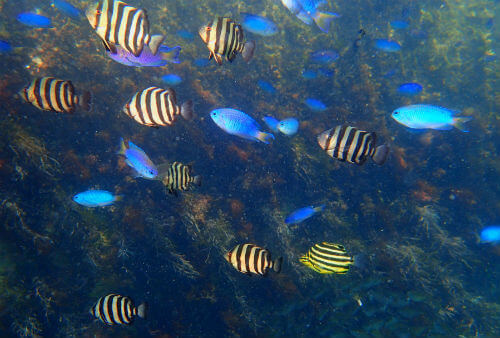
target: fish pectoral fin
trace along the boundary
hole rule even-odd
[[[208,59],[211,60],[212,60],[214,54],[211,52],[209,52],[209,56]]]
[[[222,62],[222,57],[219,55],[214,53],[213,55],[218,65],[222,65],[223,61]]]
[[[115,45],[103,39],[101,39],[102,42],[106,50],[113,54],[117,54],[117,49]]]

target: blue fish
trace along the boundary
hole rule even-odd
[[[318,8],[326,4],[326,0],[281,0],[282,4],[289,9],[291,13],[295,15],[305,24],[310,25],[315,22],[318,27],[324,32],[328,32],[330,28],[330,24],[332,20],[341,16],[335,13],[318,11]]]
[[[265,91],[269,93],[270,94],[275,94],[277,90],[276,89],[272,84],[266,81],[262,80],[258,80],[257,83],[260,88]]]
[[[168,62],[173,63],[179,63],[179,55],[181,47],[177,46],[171,48],[165,45],[160,46],[157,54],[153,54],[149,46],[145,45],[140,55],[136,57],[134,54],[118,45],[116,45],[117,54],[113,54],[110,50],[106,50],[107,55],[112,59],[117,62],[127,66],[142,67],[158,67],[165,66]]]
[[[396,29],[404,29],[408,28],[409,25],[408,22],[400,20],[395,20],[390,22],[391,27],[395,28]]]
[[[327,106],[321,101],[317,99],[309,98],[308,97],[305,101],[305,104],[311,109],[315,111],[323,111],[327,109]]]
[[[64,0],[52,0],[50,5],[56,8],[65,14],[75,19],[79,19],[82,18],[82,12],[77,8],[70,3]]]
[[[176,33],[178,36],[186,40],[193,40],[194,38],[194,34],[186,30],[178,30]]]
[[[262,119],[268,127],[270,129],[274,132],[278,132],[278,125],[280,121],[271,116],[266,116],[262,118]]]
[[[308,80],[317,78],[318,75],[316,71],[312,70],[303,70],[301,74],[303,78],[308,79]]]
[[[401,45],[397,42],[392,40],[384,39],[378,39],[376,40],[375,41],[375,48],[385,52],[396,52],[400,50],[401,49]]]
[[[392,114],[392,118],[401,124],[413,129],[426,129],[449,130],[455,127],[465,132],[468,132],[464,124],[472,119],[472,117],[457,117],[453,116],[458,112],[449,109],[431,105],[421,104],[413,105],[397,108]]]
[[[480,239],[482,243],[491,243],[496,244],[500,243],[500,226],[498,225],[492,225],[483,229],[480,234]]]
[[[168,85],[173,86],[180,84],[182,81],[182,79],[179,75],[175,74],[166,74],[161,77],[161,80]]]
[[[287,224],[294,224],[299,223],[311,217],[318,212],[322,212],[324,210],[325,206],[326,205],[321,205],[317,207],[311,206],[306,207],[296,210],[286,217],[285,222]]]
[[[9,42],[2,40],[0,40],[0,53],[8,53],[12,51],[13,49]]]
[[[334,62],[334,61],[338,59],[339,55],[336,51],[330,50],[321,50],[311,53],[311,58],[313,61],[325,64],[330,64]]]
[[[418,94],[422,91],[423,87],[420,84],[416,83],[403,83],[405,84],[401,84],[398,88],[398,92],[403,95],[412,96]]]
[[[196,66],[200,67],[204,67],[208,65],[209,65],[210,61],[208,58],[198,58],[193,61]]]
[[[158,171],[155,165],[143,150],[130,141],[128,143],[128,148],[126,145],[122,137],[120,140],[120,149],[118,154],[124,156],[126,164],[135,170],[137,174],[137,177],[142,177],[146,179],[154,179],[158,176]]]
[[[81,205],[88,207],[96,207],[112,205],[116,201],[123,199],[120,195],[116,196],[112,193],[108,191],[102,190],[89,190],[77,194],[73,197],[73,201]]]
[[[229,134],[238,136],[242,138],[254,141],[259,141],[267,144],[274,139],[274,135],[260,131],[260,127],[253,118],[241,111],[230,108],[220,108],[211,111],[210,115],[212,119],[217,125],[220,128]]]
[[[45,16],[44,16],[29,12],[24,12],[26,13],[22,13],[17,16],[17,20],[21,23],[28,26],[40,28],[50,28],[52,27],[51,23],[51,19]]]
[[[299,128],[299,121],[295,118],[286,118],[288,119],[281,120],[278,124],[277,129],[284,134],[288,136],[292,136],[292,135],[296,134]]]
[[[277,33],[278,29],[275,23],[267,18],[249,13],[240,13],[242,17],[242,25],[245,30],[258,35],[265,36],[271,36]]]

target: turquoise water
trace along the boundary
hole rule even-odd
[[[185,1],[136,1],[129,4],[147,9],[152,32],[165,34],[167,46],[181,46],[180,63],[157,68],[126,67],[111,60],[86,19],[72,19],[45,1],[0,1],[0,40],[8,41],[14,50],[0,54],[0,230],[0,330],[3,336],[190,336],[329,337],[498,336],[500,311],[498,284],[500,250],[495,246],[478,243],[481,228],[499,222],[499,107],[498,14],[499,1],[329,1],[323,9],[340,14],[328,33],[303,23],[278,1],[201,1],[196,4]],[[208,57],[208,50],[197,34],[198,28],[218,16],[229,16],[238,22],[242,11],[265,16],[278,24],[278,33],[270,37],[245,34],[258,45],[253,60],[247,65],[239,55],[233,63],[198,65],[193,61]],[[174,72],[184,80],[174,87],[179,102],[194,100],[195,120],[178,119],[172,127],[148,128],[125,116],[121,108],[137,91],[154,85],[166,88],[161,76]],[[341,123],[376,132],[379,142],[391,145],[390,159],[381,167],[368,160],[362,167],[333,160],[317,145],[316,135]],[[203,184],[177,196],[169,195],[161,182],[136,178],[117,153],[121,136],[141,146],[156,164],[177,161],[192,165],[194,173],[203,177]],[[38,110],[15,95],[26,84],[45,75],[72,81],[78,91],[91,90],[94,106],[89,114],[80,110],[71,115]],[[238,108],[255,118],[267,132],[261,118],[269,114],[279,119],[295,117],[302,121],[298,134],[290,138],[277,132],[273,144],[253,143],[225,133],[210,120],[209,111],[222,107]],[[458,130],[413,132],[389,117],[397,107],[419,103],[440,105],[473,117],[467,134]],[[352,256],[363,254],[368,258],[364,268],[353,267],[346,275],[322,275],[301,264],[298,259],[314,244],[324,241],[343,244]],[[150,310],[147,320],[137,319],[132,326],[108,326],[94,319],[88,312],[99,298],[113,292],[129,296],[137,303],[148,301]],[[223,257],[230,249],[241,243],[254,243],[285,259],[281,273],[249,277],[235,270]],[[91,209],[73,203],[72,196],[90,188],[105,189],[124,196],[111,207]],[[285,225],[284,218],[296,208],[325,203],[325,211],[296,226]],[[15,19],[20,12],[35,11],[52,19],[53,29],[27,27]],[[312,61],[309,54],[319,50],[335,50],[340,57],[328,65]],[[375,39],[393,39],[402,46],[399,52],[387,53],[374,48]],[[405,82],[419,82],[424,90],[413,98],[399,94],[397,88]],[[314,112],[304,103],[307,98],[320,99],[328,109]],[[271,83],[278,92],[271,94],[257,86],[259,79]],[[390,21],[405,20],[409,28],[393,29]],[[319,73],[315,79],[305,79],[301,74],[306,69]],[[83,11],[91,2],[70,1]],[[195,37],[179,36],[178,30],[190,31]]]

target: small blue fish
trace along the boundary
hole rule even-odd
[[[249,13],[240,13],[242,17],[242,25],[245,30],[258,35],[265,36],[272,36],[278,32],[278,28],[274,22],[264,17],[257,15]]]
[[[2,40],[0,40],[0,53],[8,53],[12,51],[13,49],[9,42]]]
[[[126,145],[122,137],[120,140],[120,149],[117,154],[124,156],[126,164],[135,170],[137,174],[137,177],[142,177],[146,179],[154,179],[158,176],[158,171],[155,165],[143,150],[130,141],[128,143],[128,148]]]
[[[274,139],[274,135],[260,131],[260,127],[253,118],[241,111],[230,108],[219,108],[211,111],[210,115],[212,119],[217,125],[220,128],[229,134],[238,136],[242,138],[254,141],[259,141],[267,144]]]
[[[75,19],[79,19],[82,18],[82,12],[77,8],[70,3],[64,0],[52,0],[51,2],[51,6],[56,8],[65,14]]]
[[[161,80],[168,85],[173,86],[180,84],[182,81],[182,79],[179,75],[175,74],[166,74],[161,77]]]
[[[204,67],[208,65],[209,65],[210,61],[208,58],[198,58],[193,61],[194,64],[199,67]]]
[[[257,85],[263,90],[269,93],[270,94],[275,94],[277,90],[276,89],[272,84],[266,81],[262,80],[258,80]]]
[[[392,40],[384,39],[377,39],[375,42],[375,48],[385,52],[397,52],[401,49],[401,45],[397,42]]]
[[[194,34],[186,30],[178,30],[176,33],[178,36],[186,40],[193,40],[194,38]]]
[[[315,111],[323,111],[327,109],[327,106],[321,101],[317,99],[309,98],[308,97],[305,101],[305,104],[311,109]]]
[[[488,243],[499,244],[500,242],[500,226],[498,225],[492,225],[483,229],[480,234],[480,239],[482,243]]]
[[[316,62],[324,64],[330,64],[334,62],[334,61],[338,59],[339,55],[336,51],[332,50],[318,50],[320,51],[312,52],[311,55],[311,59]]]
[[[134,54],[118,45],[116,45],[117,54],[113,54],[110,50],[105,51],[110,58],[117,62],[127,66],[142,67],[160,67],[166,65],[168,62],[173,63],[179,63],[179,55],[181,48],[179,46],[171,48],[165,45],[160,46],[157,54],[153,54],[149,46],[145,45],[140,55],[136,57]]]
[[[282,4],[289,9],[292,14],[297,15],[295,16],[304,23],[310,25],[314,22],[322,31],[327,33],[329,30],[331,21],[337,17],[341,16],[335,13],[325,12],[320,11],[317,9],[327,3],[325,0],[281,0]]]
[[[299,121],[295,118],[286,118],[288,119],[281,120],[278,124],[277,129],[284,134],[288,136],[292,136],[292,135],[296,134],[299,128]]]
[[[286,217],[285,222],[287,224],[294,224],[299,223],[311,217],[318,212],[322,212],[325,208],[325,205],[321,205],[317,207],[311,206],[306,207],[296,210]]]
[[[303,78],[310,80],[312,79],[316,79],[318,75],[316,71],[312,70],[303,70],[301,74]]]
[[[398,92],[403,95],[409,96],[413,96],[418,94],[422,91],[423,87],[420,84],[416,83],[404,83],[398,87]]]
[[[50,18],[44,16],[29,12],[24,12],[26,13],[22,13],[17,16],[17,20],[21,23],[28,26],[39,28],[50,28],[52,27]]]
[[[409,25],[408,22],[400,20],[395,20],[390,22],[391,27],[395,28],[396,29],[404,29],[408,28]]]
[[[266,116],[262,118],[262,119],[268,127],[270,129],[274,132],[278,132],[278,125],[280,121],[271,116]]]
[[[88,207],[96,207],[112,205],[116,201],[123,199],[120,195],[116,196],[112,193],[108,191],[102,190],[89,190],[77,194],[73,197],[73,201],[81,205]]]
[[[426,129],[449,130],[455,127],[465,132],[469,131],[465,127],[464,123],[470,121],[473,117],[457,117],[453,116],[458,112],[437,106],[422,104],[412,105],[399,108],[392,113],[392,118],[401,124],[413,129]]]

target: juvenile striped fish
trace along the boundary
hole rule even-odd
[[[64,113],[73,113],[76,108],[79,107],[86,111],[90,111],[91,105],[91,96],[90,92],[86,91],[81,95],[79,96],[75,94],[75,89],[71,81],[60,80],[52,77],[35,78],[31,83],[22,89],[19,94],[25,101],[42,110]]]
[[[155,55],[164,39],[162,35],[150,36],[149,21],[145,10],[136,8],[118,0],[103,0],[94,3],[86,11],[86,15],[89,22],[103,42],[107,50],[114,54],[118,53],[115,45],[119,45],[137,57],[140,55],[146,45],[150,48],[151,52]]]
[[[89,311],[91,315],[107,325],[131,325],[136,317],[145,319],[147,314],[147,303],[143,303],[136,307],[132,299],[126,296],[122,296],[117,294],[110,294],[100,298],[94,306]]]
[[[354,265],[354,259],[348,255],[343,245],[324,242],[312,246],[307,253],[300,257],[299,261],[313,270],[322,274],[344,274],[348,272],[351,265]]]
[[[363,131],[353,127],[340,125],[335,128],[329,129],[318,135],[317,140],[321,148],[326,151],[328,155],[341,161],[345,161],[362,166],[368,157],[371,157],[376,164],[381,165],[385,162],[389,152],[389,148],[386,144],[376,147],[376,133]]]
[[[172,88],[164,89],[156,87],[150,87],[136,93],[129,102],[124,105],[123,112],[140,124],[152,127],[169,126],[175,122],[177,115],[181,115],[185,120],[191,120],[193,116],[193,104],[191,100],[184,102],[181,107],[177,105],[176,93]]]
[[[201,38],[205,43],[210,51],[209,60],[214,58],[218,65],[222,65],[222,58],[224,57],[231,63],[239,53],[241,53],[245,62],[249,62],[253,55],[255,48],[255,42],[251,41],[245,43],[244,34],[243,29],[240,24],[235,23],[232,19],[225,17],[219,17],[206,25],[201,27],[199,30],[199,34]]]
[[[257,274],[262,276],[266,276],[269,269],[273,270],[277,273],[281,272],[282,256],[273,261],[269,251],[253,244],[239,244],[226,254],[226,260],[237,270],[248,275],[252,274]]]
[[[169,193],[178,196],[178,191],[187,191],[192,183],[198,186],[201,186],[201,176],[191,176],[192,170],[191,165],[185,165],[179,162],[173,162],[171,165],[165,164],[158,166],[158,177],[167,188]]]

